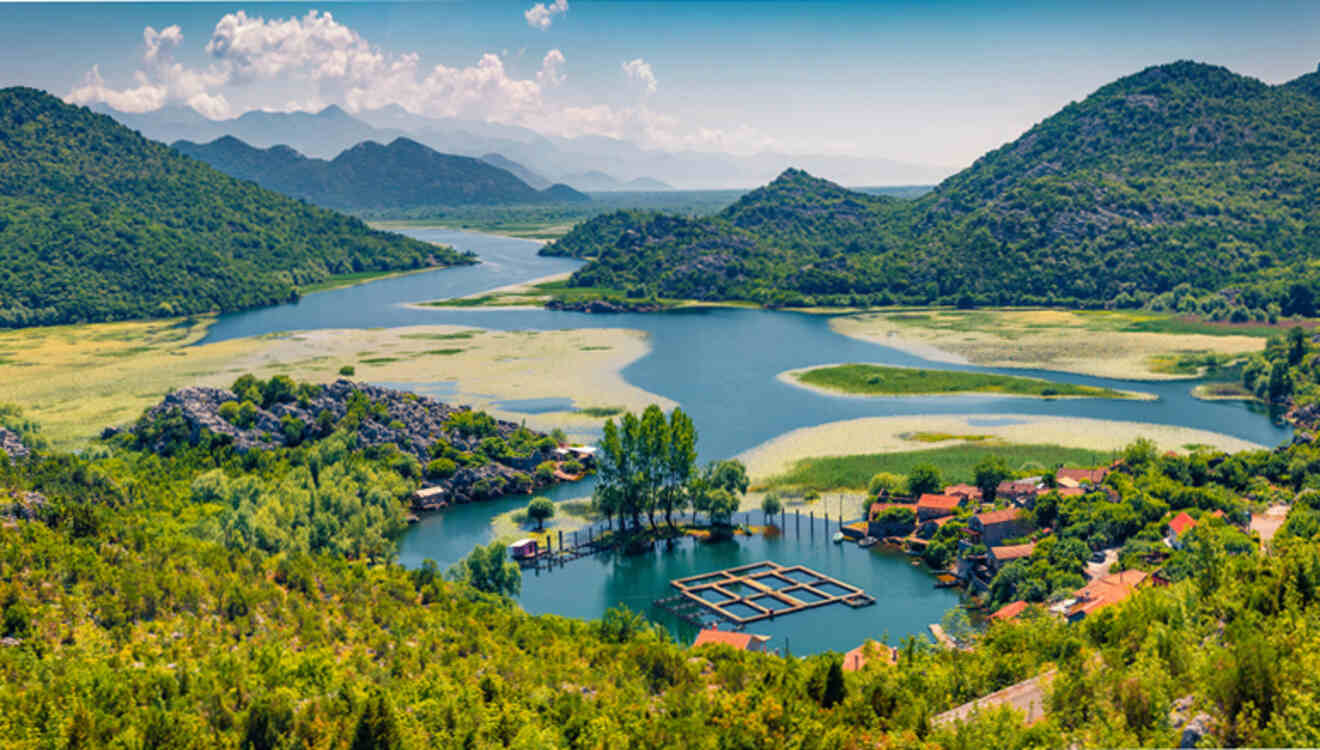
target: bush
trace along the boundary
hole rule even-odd
[[[342,376],[351,376],[355,375],[355,367],[352,365],[343,365],[338,369],[338,374]]]
[[[239,417],[239,402],[235,401],[228,401],[220,405],[218,412],[219,416],[227,422],[231,424],[236,424]]]
[[[426,474],[429,478],[436,479],[445,479],[453,476],[457,469],[457,465],[454,461],[447,458],[437,458],[428,463],[426,467]]]

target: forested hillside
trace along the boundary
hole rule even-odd
[[[0,89],[0,326],[14,326],[112,320],[233,310],[282,302],[297,296],[298,287],[343,273],[405,269],[474,262],[470,255],[389,233],[372,230],[359,220],[307,205],[221,173],[96,114],[31,88]]]
[[[844,672],[837,653],[795,659],[708,646],[690,651],[636,614],[618,608],[596,622],[526,614],[497,591],[518,591],[518,572],[499,545],[475,552],[446,576],[431,563],[405,570],[393,561],[406,495],[417,486],[419,463],[390,444],[367,445],[356,421],[375,407],[365,402],[300,443],[242,452],[231,441],[169,437],[172,418],[158,415],[80,456],[46,454],[0,460],[0,739],[6,746],[292,747],[932,747],[1175,746],[1188,719],[1197,715],[1206,746],[1315,746],[1320,740],[1315,680],[1320,671],[1320,572],[1317,447],[1306,442],[1235,456],[1199,452],[1193,460],[1137,450],[1110,482],[1118,503],[1100,494],[1058,505],[1058,528],[1086,533],[1087,524],[1141,524],[1146,510],[1206,513],[1218,504],[1294,503],[1271,548],[1224,543],[1218,534],[1190,534],[1168,586],[1139,589],[1132,598],[1070,625],[1033,607],[1015,620],[960,634],[972,648],[948,651],[905,637],[895,665],[875,657],[860,671]],[[962,725],[932,722],[938,713],[1051,669],[1057,674],[1045,695],[1045,718],[1029,727],[1009,712],[992,710]],[[1075,576],[1070,555],[1043,555],[1018,577],[1015,595],[1035,599]],[[39,434],[28,425],[22,438],[37,447]],[[6,406],[6,425],[22,420]]]
[[[435,206],[522,204],[590,201],[588,197],[563,184],[537,191],[510,172],[481,159],[440,153],[412,140],[401,137],[384,146],[370,141],[357,144],[329,161],[305,157],[285,145],[259,150],[229,135],[204,145],[181,140],[173,144],[174,150],[205,162],[232,176],[253,181],[262,186],[328,208],[347,211],[364,210],[379,211]]]
[[[694,221],[618,213],[587,222],[543,252],[596,259],[574,276],[574,283],[669,297],[738,298],[773,304],[941,303],[1150,306],[1211,305],[1263,317],[1273,303],[1282,313],[1315,313],[1314,288],[1320,272],[1320,107],[1314,75],[1274,87],[1218,67],[1186,61],[1151,68],[1113,83],[1047,119],[914,201],[886,200],[855,193],[793,169],[716,216]],[[1293,288],[1299,282],[1312,289],[1311,298]]]

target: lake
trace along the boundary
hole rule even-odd
[[[1190,396],[1191,382],[1132,382],[1046,371],[986,368],[932,362],[898,350],[841,336],[829,328],[829,315],[728,308],[695,308],[655,314],[594,315],[562,311],[406,307],[406,303],[472,294],[577,268],[580,261],[535,256],[540,243],[467,232],[431,229],[406,231],[410,236],[476,252],[484,262],[475,266],[418,273],[310,295],[296,303],[221,316],[202,343],[283,331],[452,324],[500,330],[546,330],[601,327],[637,329],[646,333],[652,350],[621,373],[628,382],[679,403],[697,424],[701,461],[730,457],[794,429],[859,417],[930,414],[1033,414],[1158,423],[1219,432],[1270,446],[1290,438],[1291,430],[1245,402],[1205,402]],[[788,638],[795,653],[852,648],[864,638],[889,634],[895,644],[903,635],[919,633],[958,601],[953,591],[932,589],[933,578],[892,553],[830,544],[822,527],[811,533],[804,521],[802,533],[790,527],[783,536],[717,544],[682,542],[677,548],[632,557],[610,556],[581,559],[553,572],[527,573],[519,602],[528,611],[594,619],[613,604],[624,603],[672,626],[680,637],[690,636],[685,627],[651,608],[651,601],[669,594],[669,579],[764,559],[786,564],[803,564],[861,587],[878,598],[877,606],[854,610],[838,604],[755,624],[748,631],[776,636],[775,648]],[[1054,381],[1152,393],[1154,401],[1083,399],[1050,400],[988,396],[868,398],[821,395],[777,380],[782,371],[821,364],[853,361],[1032,376]],[[400,562],[413,566],[430,557],[445,568],[491,537],[490,518],[526,503],[525,495],[447,509],[410,528],[400,543]],[[538,398],[525,404],[506,403],[503,408],[537,414],[564,404]],[[391,384],[443,399],[451,383]],[[557,500],[589,493],[589,484],[562,485],[545,494]]]

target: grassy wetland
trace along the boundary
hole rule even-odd
[[[1137,380],[1164,380],[1195,377],[1205,374],[1212,363],[1217,367],[1262,349],[1267,337],[1284,333],[1291,323],[1272,326],[1260,323],[1236,324],[1207,322],[1163,313],[1128,311],[1077,311],[1046,309],[982,309],[974,310],[924,309],[875,311],[833,318],[831,328],[842,334],[944,360],[985,366],[1055,370],[1111,378]]]
[[[951,394],[988,394],[1052,398],[1063,397],[1132,398],[1138,395],[1108,388],[1053,382],[1034,378],[984,373],[912,368],[853,363],[821,366],[786,373],[784,378],[788,382],[828,393],[868,396],[946,395]]]
[[[444,386],[444,400],[467,404],[536,426],[591,431],[599,424],[599,415],[654,402],[673,406],[665,399],[626,383],[618,371],[649,351],[645,338],[640,332],[617,329],[546,331],[495,331],[457,326],[419,326],[378,330],[359,329],[280,333],[198,345],[213,319],[199,318],[0,330],[0,382],[4,382],[3,400],[23,403],[27,416],[40,422],[56,449],[81,449],[106,426],[129,423],[171,389],[190,385],[227,386],[247,371],[264,378],[283,373],[300,381],[329,382],[350,371],[352,380]],[[570,411],[531,415],[504,413],[495,404],[501,400],[570,397],[575,407]]]

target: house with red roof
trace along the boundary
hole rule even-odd
[[[1147,577],[1147,572],[1133,569],[1101,577],[1076,592],[1072,598],[1051,609],[1062,614],[1070,622],[1075,622],[1103,608],[1122,601],[1131,596]]]
[[[1006,509],[981,513],[974,516],[969,521],[968,528],[980,542],[988,547],[996,545],[1006,539],[1023,536],[1031,532],[1034,528],[1032,520],[1026,512],[1018,508]]]
[[[965,501],[979,503],[983,497],[981,489],[975,486],[966,484],[956,484],[954,485],[946,486],[943,491],[944,495],[962,497]]]
[[[734,632],[715,629],[703,629],[698,634],[693,644],[693,649],[707,644],[721,644],[740,650],[755,652],[764,652],[766,643],[770,640],[770,636]]]
[[[1184,511],[1180,511],[1169,523],[1169,531],[1166,541],[1171,548],[1178,549],[1182,549],[1184,545],[1186,534],[1197,526],[1197,521]]]
[[[1018,600],[1005,605],[997,610],[989,616],[988,620],[1001,622],[1017,618],[1029,605],[1026,601]]]
[[[964,498],[952,495],[926,493],[921,495],[917,503],[917,516],[918,522],[924,521],[939,517],[953,515],[958,507],[963,504]]]
[[[996,574],[1003,566],[1015,560],[1028,558],[1035,550],[1035,543],[1004,546],[991,546],[987,555],[987,566],[992,574]]]
[[[898,661],[898,649],[869,640],[845,654],[842,665],[843,671],[858,671],[871,663],[879,663],[891,665],[896,665]]]
[[[1003,499],[1020,506],[1029,507],[1033,504],[1035,499],[1044,490],[1039,477],[1014,480],[1007,480],[997,485],[995,495],[996,499]]]

